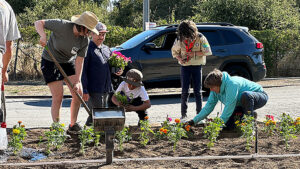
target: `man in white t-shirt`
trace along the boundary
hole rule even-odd
[[[8,76],[7,71],[12,55],[12,51],[13,41],[18,39],[21,37],[17,24],[16,18],[13,10],[11,6],[4,0],[0,0],[0,85],[8,81]],[[4,116],[4,114],[1,109],[0,114],[0,122],[5,121]],[[2,96],[0,99],[0,104],[1,102]],[[0,91],[0,96],[1,96],[1,89]]]
[[[151,103],[150,102],[149,97],[143,85],[142,80],[143,76],[141,72],[139,70],[135,69],[131,69],[126,73],[126,77],[124,80],[118,87],[115,93],[120,92],[120,93],[125,95],[130,98],[131,96],[132,98],[130,104],[126,105],[124,105],[120,102],[117,99],[115,94],[113,95],[112,100],[113,103],[118,106],[124,107],[126,111],[136,111],[139,117],[139,120],[144,120],[147,115],[147,114],[146,110],[151,107]]]

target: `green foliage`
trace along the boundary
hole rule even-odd
[[[246,26],[251,29],[258,30],[280,28],[278,29],[295,28],[299,28],[300,23],[299,16],[299,9],[295,7],[295,0],[255,0],[257,1],[249,0],[212,0],[206,1],[198,1],[195,10],[196,15],[192,18],[197,22],[207,21],[214,22],[229,22],[238,25]]]
[[[151,135],[149,134],[154,134],[153,130],[152,130],[148,120],[141,120],[139,121],[140,125],[140,130],[142,131],[139,137],[140,140],[140,144],[145,147],[148,143],[150,141]]]
[[[272,119],[270,117],[266,116],[266,120],[264,122],[265,125],[263,129],[264,132],[267,133],[268,136],[271,136],[275,134],[277,129],[276,126],[276,122]]]
[[[109,46],[112,47],[120,45],[124,42],[131,38],[137,34],[143,31],[142,27],[138,28],[126,27],[123,28],[119,26],[111,26],[109,25],[107,26],[109,31],[106,35],[106,39],[104,43]]]
[[[33,25],[35,21],[42,19],[53,19],[58,18],[63,19],[70,20],[71,16],[75,15],[79,15],[85,11],[90,11],[96,14],[99,20],[103,22],[107,22],[106,16],[108,12],[107,11],[106,9],[102,7],[97,5],[97,3],[91,2],[83,2],[79,3],[78,0],[45,0],[41,1],[36,1],[36,5],[33,7],[26,7],[24,10],[25,12],[19,15],[18,21],[22,28],[31,25]]]
[[[170,128],[167,134],[167,139],[168,137],[169,142],[173,143],[173,151],[177,150],[176,149],[177,144],[179,140],[183,137],[187,137],[185,138],[189,137],[187,136],[187,132],[184,128],[184,123],[180,123],[180,120],[178,119],[176,119],[174,124],[173,124],[169,126]]]
[[[242,132],[243,133],[241,137],[246,138],[246,150],[250,150],[251,143],[254,139],[255,141],[254,130],[255,120],[253,116],[249,115],[244,115],[243,119],[241,124],[236,123],[240,128],[240,129]]]
[[[129,129],[128,127],[124,127],[121,131],[117,131],[116,133],[116,137],[118,141],[119,149],[122,152],[124,150],[123,145],[124,142],[127,142],[131,140],[132,138],[130,131],[129,133]]]
[[[46,152],[47,154],[51,154],[51,148],[53,148],[58,149],[62,147],[67,137],[64,127],[66,125],[56,122],[54,122],[51,124],[50,131],[43,132],[45,133],[44,134],[47,139],[47,147]]]
[[[34,6],[35,4],[35,0],[6,0],[11,6],[13,9],[16,15],[20,14],[18,13],[23,13],[25,8],[25,7],[29,7],[29,8]]]
[[[274,29],[274,30],[252,31],[251,32],[259,41],[263,43],[264,47],[264,60],[266,64],[267,68],[267,75],[268,77],[273,76],[277,76],[278,74],[278,64],[280,60],[284,57],[288,55],[294,57],[300,56],[300,31],[298,30],[290,30],[292,29],[282,30]]]
[[[13,151],[13,154],[16,155],[17,155],[17,153],[21,150],[23,146],[22,142],[25,138],[27,135],[27,134],[24,127],[26,126],[22,125],[21,124],[20,120],[18,123],[18,128],[17,125],[14,125],[13,127],[11,139],[8,144],[9,147],[12,147]]]
[[[285,146],[287,150],[289,147],[289,143],[287,142],[291,139],[292,139],[297,137],[293,134],[297,131],[296,130],[293,119],[290,116],[290,115],[284,113],[280,116],[281,118],[279,128],[281,136],[282,136],[284,141],[285,141]]]
[[[221,131],[223,126],[224,126],[224,123],[222,119],[218,117],[215,118],[206,125],[204,129],[205,137],[209,139],[209,143],[208,141],[207,146],[209,149],[214,146],[214,142],[215,143],[218,136],[219,136],[220,132]]]
[[[80,140],[80,154],[81,152],[84,156],[85,152],[86,144],[89,144],[95,142],[95,146],[98,146],[99,145],[100,135],[99,133],[95,133],[93,127],[87,127],[85,124],[84,126],[80,132],[79,138]]]
[[[296,129],[296,133],[299,134],[300,134],[300,117],[299,117],[295,120],[294,124]]]
[[[117,101],[121,103],[121,104],[125,106],[126,105],[130,104],[132,102],[133,96],[132,94],[130,97],[129,97],[124,94],[119,93],[121,92],[116,92],[115,94]]]

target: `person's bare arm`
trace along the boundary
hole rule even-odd
[[[40,36],[40,40],[39,42],[41,46],[45,47],[47,42],[47,39],[46,34],[44,29],[45,23],[45,21],[43,20],[39,20],[35,22],[35,28],[37,32]]]
[[[8,66],[11,60],[12,54],[12,41],[6,41],[6,52],[4,53],[2,61],[3,61],[2,76],[2,78],[3,82],[7,82],[8,80],[8,74],[7,72]]]

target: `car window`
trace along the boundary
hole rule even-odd
[[[212,31],[200,30],[200,31],[207,39],[211,47],[212,46],[218,46],[223,45],[223,40],[219,33],[216,31]]]
[[[156,47],[155,50],[170,50],[172,47],[177,36],[176,33],[166,33],[168,34],[164,34],[158,37],[151,41],[151,42],[155,44]]]
[[[153,30],[149,30],[142,32],[139,34],[133,37],[122,44],[120,46],[121,48],[126,49],[132,48],[136,46],[142,42],[146,40],[161,30],[159,30],[151,29]]]
[[[238,44],[243,42],[243,41],[235,32],[228,30],[221,30],[223,36],[225,40],[227,45],[234,44]]]

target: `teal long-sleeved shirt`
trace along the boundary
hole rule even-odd
[[[232,76],[232,78],[227,72],[223,72],[222,83],[220,87],[220,93],[218,93],[211,91],[206,104],[197,116],[195,116],[193,120],[196,124],[197,123],[207,117],[213,110],[218,101],[220,100],[225,106],[221,116],[220,117],[224,122],[225,123],[228,121],[232,114],[236,106],[240,106],[241,104],[241,96],[244,91],[264,92],[262,86],[254,82],[248,80],[244,78],[236,76]]]

